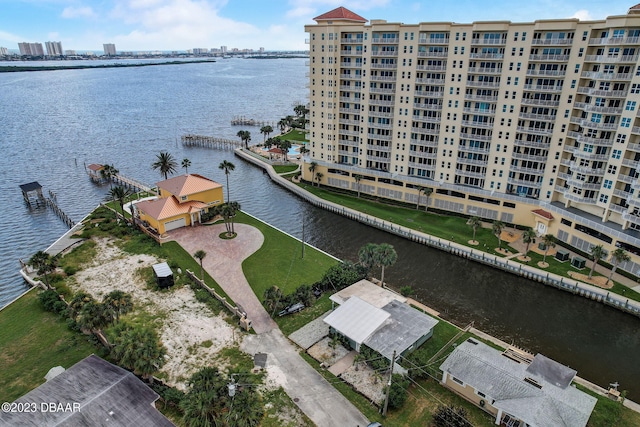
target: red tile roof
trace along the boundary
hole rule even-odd
[[[552,214],[542,209],[536,209],[538,210],[533,210],[532,213],[533,213],[549,220],[553,220],[554,218]]]
[[[368,22],[368,20],[343,7],[339,7],[335,9],[314,18],[312,18],[316,21],[337,20],[343,20],[359,22]]]
[[[101,170],[105,167],[103,165],[97,164],[90,164],[86,167],[89,169],[96,172]]]
[[[631,7],[630,9],[629,7],[629,11],[634,10],[640,10],[640,4],[636,4],[636,5]]]
[[[190,174],[188,175],[183,175],[171,178],[157,183],[158,187],[167,191],[177,197],[185,196],[216,188],[222,187],[220,184],[203,176],[196,174]]]

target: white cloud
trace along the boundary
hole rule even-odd
[[[26,39],[25,37],[19,36],[8,32],[2,31],[0,31],[0,41],[5,42],[13,42],[17,43],[25,41]]]
[[[588,10],[583,9],[576,11],[572,16],[571,14],[570,18],[576,18],[582,21],[583,20],[594,20],[594,19],[591,14]]]
[[[71,7],[66,7],[63,11],[61,15],[64,18],[70,19],[79,18],[92,18],[96,17],[96,14],[91,7],[87,6],[81,7],[73,7],[69,6]]]
[[[251,47],[258,42],[262,43],[261,32],[258,28],[250,24],[229,19],[219,16],[217,7],[221,4],[194,0],[135,0],[128,2],[120,2],[112,12],[111,17],[122,21],[134,28],[127,33],[114,37],[115,42],[124,50],[175,49],[181,50],[197,47],[204,47],[208,48],[225,44],[230,46]]]

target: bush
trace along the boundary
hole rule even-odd
[[[68,318],[66,322],[68,329],[69,329],[74,332],[80,332],[80,328],[76,321],[72,318]]]
[[[325,291],[331,289],[340,290],[366,277],[366,270],[363,266],[346,261],[340,264],[334,265],[327,270],[320,282],[322,290]]]
[[[400,288],[400,293],[402,296],[407,297],[414,293],[414,289],[410,286],[404,286]]]
[[[407,398],[408,392],[409,380],[405,376],[398,374],[393,374],[389,396],[389,408],[393,409],[397,409],[401,408],[404,404]]]
[[[59,300],[53,304],[53,311],[61,317],[65,319],[68,315],[68,308],[67,304],[63,301]]]
[[[77,268],[74,266],[68,266],[64,267],[64,273],[68,276],[72,276],[77,272]]]
[[[295,290],[294,296],[295,302],[301,301],[306,307],[311,307],[315,301],[315,297],[311,285],[302,285]]]
[[[55,313],[54,306],[57,302],[61,302],[58,293],[53,290],[49,289],[39,294],[39,299],[43,306],[45,310]]]

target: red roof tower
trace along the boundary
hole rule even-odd
[[[330,21],[335,20],[360,22],[364,23],[368,22],[368,20],[343,7],[339,7],[335,9],[314,18],[312,18],[316,21]]]

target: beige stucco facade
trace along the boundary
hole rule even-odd
[[[442,210],[533,227],[554,234],[558,239],[584,251],[601,243],[609,253],[619,245],[631,252],[632,260],[619,267],[635,274],[640,268],[640,183],[638,179],[640,154],[640,71],[637,64],[640,52],[640,14],[631,9],[628,14],[594,22],[569,19],[514,23],[506,21],[463,24],[444,22],[409,24],[341,17],[332,11],[316,18],[317,24],[304,27],[310,35],[308,148],[324,185],[358,191],[354,176],[361,175],[360,192],[415,204],[418,199],[417,186],[431,187],[430,206]],[[550,212],[554,219],[547,221],[530,213],[538,208]],[[303,180],[312,181],[308,165],[302,168]]]

